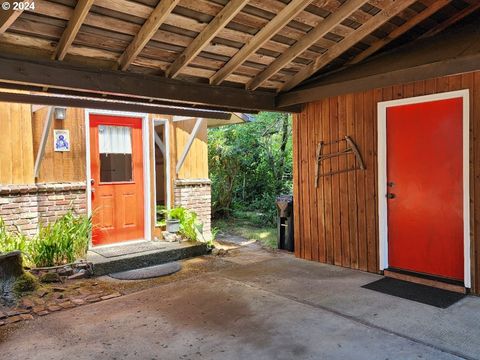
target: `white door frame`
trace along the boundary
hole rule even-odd
[[[387,132],[386,128],[387,112],[387,108],[401,105],[414,104],[456,98],[463,98],[463,196],[464,262],[464,287],[471,288],[471,272],[470,263],[471,259],[470,246],[470,218],[469,157],[469,90],[455,91],[388,101],[378,103],[378,201],[379,223],[379,240],[380,270],[388,269],[388,227],[387,200],[386,196],[387,192],[387,142],[386,138]]]
[[[125,117],[142,118],[142,138],[143,160],[144,194],[144,239],[140,240],[152,240],[151,217],[151,212],[150,175],[150,160],[149,127],[148,114],[142,113],[129,112],[105,110],[89,109],[85,109],[85,128],[86,150],[86,176],[87,182],[86,186],[87,196],[87,210],[88,216],[92,216],[91,183],[91,172],[90,149],[90,115],[109,115],[119,117]],[[93,246],[90,239],[89,249]]]
[[[153,120],[153,130],[152,135],[154,151],[153,150],[154,162],[155,160],[155,126],[160,125],[164,125],[164,140],[165,152],[164,156],[165,162],[165,180],[166,202],[166,209],[169,210],[171,209],[171,188],[170,159],[170,150],[169,127],[169,123],[168,119],[157,118]],[[154,200],[154,204],[156,204],[156,167],[154,165],[153,170],[155,182],[154,183],[154,195],[153,193]]]

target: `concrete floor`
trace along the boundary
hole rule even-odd
[[[360,286],[380,278],[376,275],[296,259],[287,254],[273,254],[250,245],[222,258],[209,257],[204,261],[223,262],[228,265],[211,272],[164,284],[119,298],[58,313],[20,325],[0,338],[0,359],[72,359],[253,359],[369,359],[402,359],[480,359],[480,298],[468,297],[447,309],[440,309],[362,289]]]

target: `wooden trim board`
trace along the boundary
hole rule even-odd
[[[396,279],[433,287],[464,294],[466,293],[466,288],[460,285],[452,284],[438,280],[429,279],[421,277],[389,270],[385,269],[384,272],[384,276]]]

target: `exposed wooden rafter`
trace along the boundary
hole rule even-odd
[[[475,0],[473,4],[461,11],[454,15],[450,17],[445,21],[441,23],[435,27],[424,33],[420,38],[424,38],[436,35],[450,26],[454,24],[463,19],[472,13],[480,8],[480,1]]]
[[[284,9],[263,28],[228,61],[210,80],[210,84],[217,85],[223,81],[241,65],[250,55],[254,53],[269,40],[282,28],[287,24],[313,0],[292,0]]]
[[[280,90],[283,91],[287,91],[291,89],[314,74],[361,40],[397,14],[415,2],[417,0],[390,0],[389,5],[367,21],[356,30],[352,34],[333,46],[324,54],[311,63],[311,64],[294,75]]]
[[[173,78],[177,76],[182,70],[185,67],[201,52],[204,47],[208,45],[215,36],[237,15],[248,2],[248,0],[230,0],[227,4],[208,25],[177,58],[168,69],[166,73],[167,76]]]
[[[0,34],[3,34],[13,23],[21,14],[23,12],[18,10],[13,10],[13,5],[10,5],[10,7],[8,10],[4,10],[0,8]],[[12,1],[5,1],[11,4],[14,2]]]
[[[132,41],[124,52],[120,57],[118,61],[119,67],[122,70],[126,70],[131,64],[157,31],[180,0],[161,0],[152,12]]]
[[[95,0],[78,0],[77,4],[65,30],[62,35],[53,55],[52,54],[52,58],[58,60],[63,60],[67,53],[86,17],[89,11]]]
[[[271,77],[278,72],[285,66],[315,43],[340,23],[347,18],[360,7],[368,1],[363,0],[350,0],[343,4],[338,10],[331,14],[315,28],[314,28],[275,60],[265,69],[247,84],[247,88],[251,90],[255,90]]]
[[[411,29],[438,11],[445,6],[449,4],[453,0],[438,0],[418,14],[394,30],[387,36],[377,41],[370,45],[370,47],[356,56],[348,62],[349,65],[358,63],[363,60],[375,53],[379,50]]]

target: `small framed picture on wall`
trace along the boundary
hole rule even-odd
[[[61,129],[62,130],[54,130],[54,151],[59,152],[66,152],[70,151],[70,143],[69,130],[65,130]]]

